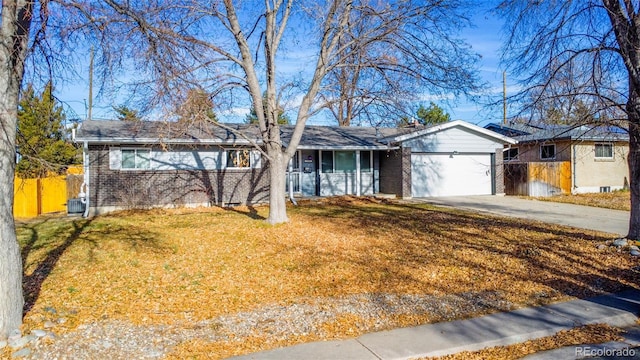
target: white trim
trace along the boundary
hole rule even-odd
[[[356,196],[361,196],[361,168],[360,159],[361,153],[359,150],[355,151],[356,170]]]
[[[467,129],[498,140],[506,144],[516,144],[518,141],[514,139],[484,128],[478,126],[461,120],[452,121],[429,127],[421,130],[390,138],[395,142],[403,142],[411,139],[446,130],[455,127],[462,127]]]
[[[90,144],[129,144],[134,145],[165,144],[196,145],[218,145],[231,146],[244,145],[251,146],[254,144],[244,139],[228,140],[204,139],[176,139],[154,138],[127,138],[117,137],[105,139],[101,138],[86,138],[78,137],[75,142],[87,142]],[[263,144],[262,139],[255,142],[258,146]]]
[[[304,145],[300,145],[295,149],[300,150],[316,150],[325,151],[323,150],[330,151],[352,151],[363,150],[361,151],[370,150],[382,150],[380,151],[389,150],[395,150],[401,148],[398,146],[324,146]]]

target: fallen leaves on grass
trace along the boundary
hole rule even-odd
[[[255,219],[256,215],[266,217],[267,207],[223,209],[216,208],[132,211],[86,220],[53,219],[18,226],[25,262],[25,287],[30,304],[25,317],[26,331],[63,316],[69,321],[54,330],[67,333],[82,325],[118,320],[142,326],[195,324],[241,314],[258,314],[275,307],[313,306],[313,310],[330,314],[310,325],[311,332],[296,334],[284,332],[246,322],[244,327],[262,329],[233,340],[218,340],[202,345],[204,340],[194,338],[177,347],[180,352],[205,354],[214,348],[219,357],[243,339],[254,339],[243,346],[243,353],[305,341],[351,337],[374,330],[465,318],[525,306],[545,304],[573,297],[585,297],[637,285],[635,275],[628,271],[637,261],[612,249],[597,250],[595,245],[609,238],[607,234],[431,207],[344,197],[289,208],[290,223],[272,226]],[[339,306],[342,302],[360,298],[374,300],[375,307],[349,307],[366,310],[357,313]],[[394,311],[403,303],[407,311]],[[297,318],[315,319],[303,313]],[[211,331],[225,332],[224,326]]]
[[[607,193],[596,193],[574,194],[561,194],[548,197],[536,197],[535,199],[543,201],[548,201],[566,203],[589,206],[620,210],[630,211],[630,191],[614,191]]]
[[[569,330],[561,331],[554,335],[524,342],[508,346],[496,347],[473,352],[466,351],[456,354],[433,358],[425,358],[421,360],[433,359],[444,360],[471,360],[494,359],[518,359],[527,355],[543,351],[555,349],[567,346],[586,344],[598,344],[613,341],[618,341],[622,339],[620,335],[624,330],[604,324],[591,324]]]

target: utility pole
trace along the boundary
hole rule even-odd
[[[507,123],[507,107],[506,88],[506,71],[503,71],[503,124],[506,125]]]
[[[87,119],[92,121],[92,111],[93,97],[92,93],[93,83],[93,78],[94,56],[94,49],[92,46],[90,51],[89,78],[89,85],[88,106]]]

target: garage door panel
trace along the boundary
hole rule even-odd
[[[439,154],[412,154],[412,196],[419,197],[470,195],[477,195],[492,194],[492,184],[491,161],[490,155],[461,155]]]

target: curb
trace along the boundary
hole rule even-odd
[[[588,324],[604,323],[618,327],[630,327],[636,324],[640,310],[640,290],[630,289],[617,294],[605,295],[544,306],[520,309],[510,312],[492,314],[476,318],[411,327],[366,334],[355,339],[307,343],[232,358],[238,360],[254,359],[259,360],[310,358],[316,359],[395,360],[434,356],[441,356],[466,351],[474,351],[489,347],[509,345],[555,334],[560,331]]]

